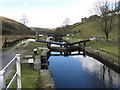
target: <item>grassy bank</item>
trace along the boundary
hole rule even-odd
[[[90,42],[89,43],[88,41],[87,46],[89,46],[96,49],[103,51],[107,53],[112,54],[116,56],[118,56],[118,48],[114,46],[108,45],[101,43],[103,44],[93,41]]]
[[[32,66],[31,68],[29,64],[22,64],[22,87],[25,88],[37,88],[37,84],[39,73],[39,71],[37,71],[33,70]]]
[[[74,31],[79,30],[81,31],[77,33],[76,36],[76,37],[80,38],[87,37],[85,38],[96,37],[105,37],[105,35],[102,31],[99,24],[96,20],[92,20],[92,21],[82,23],[82,24],[75,26],[75,24],[70,26],[74,28],[70,28],[69,31]],[[115,22],[111,32],[109,34],[110,38],[111,38],[118,39],[114,37],[118,37],[118,19],[115,19]]]
[[[29,44],[27,44],[26,48],[25,46],[26,52],[23,54],[28,55],[33,55],[34,57],[34,50],[33,52],[34,48],[41,47],[46,47],[46,44],[45,43],[35,42],[29,42]],[[41,54],[41,50],[38,49],[37,52],[37,54]],[[43,38],[39,38],[42,40],[43,40]]]
[[[86,44],[89,48],[90,47],[103,51],[107,53],[114,54],[112,55],[118,56],[118,47],[113,45],[108,45],[107,43],[103,43],[96,41],[89,41],[91,42],[87,42]],[[84,39],[73,37],[75,38],[71,38],[67,39],[69,42],[73,42],[77,41],[84,40]],[[89,38],[88,37],[88,39],[89,39]]]
[[[38,77],[39,75],[39,71],[32,70],[34,69],[32,68],[31,68],[29,64],[23,64],[21,65],[22,71],[21,69],[22,77],[22,88],[37,88]],[[10,81],[15,71],[13,72],[12,73],[7,80],[7,83]],[[12,88],[16,88],[17,86],[16,82],[15,82],[12,87]]]
[[[105,43],[100,42],[96,41],[91,41],[86,43],[87,48],[88,47],[92,47],[91,48],[95,49],[102,54],[104,54],[106,56],[111,58],[114,62],[119,63],[120,61],[117,59],[119,58],[118,51],[118,47],[114,45],[108,45],[108,43],[104,40]],[[69,42],[73,42],[77,41],[84,40],[84,39],[74,37],[72,38],[67,39],[69,38],[67,36],[66,38]]]

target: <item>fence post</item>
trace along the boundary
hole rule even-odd
[[[1,70],[0,73],[0,90],[3,90],[1,89],[6,88],[5,77],[4,75],[5,71]]]
[[[17,77],[17,86],[18,84],[17,88],[21,89],[22,88],[21,77],[21,65],[20,58],[20,54],[16,54],[17,58],[16,63]]]

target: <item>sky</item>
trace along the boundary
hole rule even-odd
[[[100,0],[0,0],[0,16],[8,17],[9,18],[18,21],[19,23],[23,15],[27,15],[26,16],[28,20],[27,26],[32,27],[50,28],[53,28],[62,26],[65,19],[68,18],[69,18],[70,22],[69,24],[73,24],[81,21],[81,18],[86,17],[88,17],[93,14],[92,9],[93,9],[96,2]]]

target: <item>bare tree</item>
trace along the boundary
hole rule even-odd
[[[21,22],[25,25],[27,25],[28,21],[27,17],[24,13],[21,19]]]
[[[70,19],[68,18],[67,17],[63,23],[65,26],[68,26],[70,22]]]
[[[101,18],[97,19],[97,21],[99,24],[101,29],[105,35],[106,36],[106,40],[108,43],[109,33],[112,31],[115,19],[115,14],[116,16],[115,12],[113,12],[116,8],[116,3],[114,2],[109,2],[106,0],[105,1],[99,2],[98,3],[96,6],[96,11],[97,15],[101,16],[99,17]]]

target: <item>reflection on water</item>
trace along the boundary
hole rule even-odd
[[[90,57],[85,57],[78,55],[80,56],[70,56],[66,57],[62,56],[51,56],[49,60],[50,63],[49,67],[51,70],[53,74],[53,78],[55,81],[56,87],[59,88],[106,88],[104,87],[111,88],[116,88],[120,87],[118,79],[119,79],[120,75],[115,72],[103,64],[96,60]]]
[[[92,58],[87,56],[86,58],[85,58],[81,56],[73,56],[74,58],[78,58],[80,62],[81,64],[82,62],[82,68],[83,66],[84,70],[88,70],[89,72],[94,73],[97,75],[98,75],[99,79],[101,80],[104,85],[108,85],[105,87],[114,87],[115,84],[115,86],[119,85],[119,82],[118,82],[120,75],[115,72],[111,69],[105,65],[96,60],[95,60]]]

